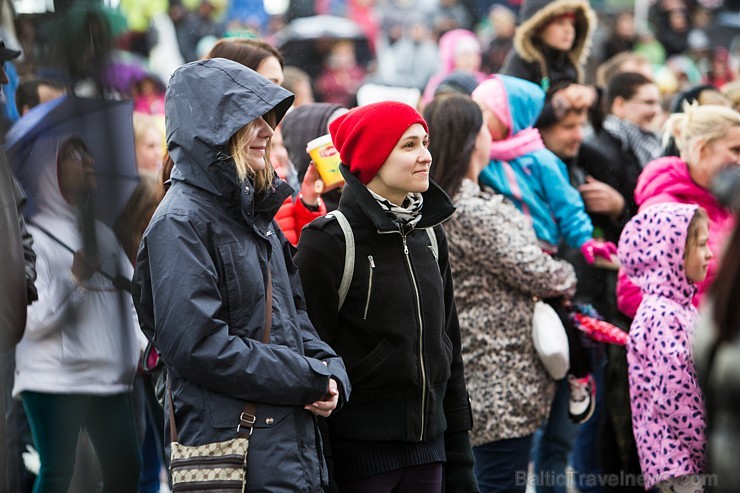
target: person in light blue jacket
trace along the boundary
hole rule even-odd
[[[579,249],[587,262],[593,264],[597,255],[610,262],[617,249],[613,243],[593,238],[594,229],[579,192],[570,183],[565,163],[545,147],[539,132],[534,126],[544,106],[546,93],[537,85],[523,79],[502,75],[494,75],[480,84],[472,93],[472,98],[480,105],[492,139],[489,165],[479,174],[479,181],[510,199],[531,221],[540,246],[546,252],[555,254],[563,241],[573,248]],[[571,361],[568,379],[570,393],[568,412],[572,421],[582,423],[589,419],[593,412],[595,387],[588,358],[580,344],[577,332],[570,322],[567,312],[569,304],[559,299],[548,300],[558,313],[568,333]],[[588,87],[575,85],[574,89],[556,92],[551,103],[555,111],[566,110],[575,104],[589,106],[592,102]]]
[[[588,261],[593,262],[595,254],[608,258],[614,253],[613,244],[599,242],[593,239],[593,226],[578,191],[570,184],[565,164],[553,153],[545,147],[538,130],[534,126],[544,106],[546,93],[538,86],[526,80],[504,75],[495,75],[480,84],[472,94],[473,99],[481,106],[493,139],[489,165],[484,169],[479,178],[481,183],[508,197],[526,215],[531,219],[537,237],[543,250],[553,253],[562,239],[572,247],[581,249]]]

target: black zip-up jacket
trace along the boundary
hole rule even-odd
[[[304,287],[309,315],[320,336],[344,359],[352,386],[352,397],[342,410],[329,418],[328,423],[332,439],[384,442],[429,442],[445,432],[448,466],[459,451],[451,450],[450,433],[468,431],[473,425],[464,379],[459,326],[453,298],[453,287],[446,239],[441,223],[450,217],[454,210],[451,199],[433,182],[425,193],[421,219],[415,228],[405,233],[386,214],[364,185],[342,165],[346,183],[339,206],[352,226],[356,248],[354,275],[342,309],[338,312],[338,291],[344,269],[345,241],[338,222],[330,217],[318,218],[303,229],[296,259]],[[433,227],[438,241],[438,260],[434,255],[427,232],[427,227]],[[470,449],[466,436],[459,446]]]

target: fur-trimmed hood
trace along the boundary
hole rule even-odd
[[[525,0],[521,8],[519,23],[514,38],[514,47],[523,60],[530,62],[537,62],[541,67],[543,76],[547,76],[547,64],[539,43],[536,42],[538,34],[551,19],[559,15],[570,12],[574,12],[576,16],[576,34],[574,44],[568,55],[579,74],[579,80],[583,79],[582,66],[589,56],[592,40],[592,34],[597,25],[597,17],[587,0]]]

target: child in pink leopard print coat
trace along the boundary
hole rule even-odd
[[[662,492],[696,493],[704,491],[702,474],[705,470],[705,411],[703,397],[698,385],[692,354],[693,331],[697,313],[691,301],[696,290],[696,284],[704,279],[712,253],[707,244],[709,237],[707,214],[695,205],[664,203],[648,207],[636,215],[625,227],[620,238],[618,251],[621,263],[631,281],[642,290],[643,300],[630,328],[627,357],[633,429],[646,489],[657,487]]]

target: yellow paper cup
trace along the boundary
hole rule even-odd
[[[325,186],[331,186],[344,181],[339,169],[340,159],[340,155],[333,145],[330,134],[327,134],[308,142],[306,150],[312,159]]]

